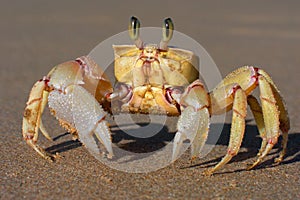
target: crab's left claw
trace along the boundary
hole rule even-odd
[[[183,142],[188,139],[191,143],[191,156],[192,160],[199,156],[202,149],[206,141],[208,135],[209,125],[209,120],[208,99],[208,95],[202,83],[198,80],[194,81],[186,90],[183,94],[180,100],[180,104],[184,107],[187,107],[183,111],[179,119],[177,126],[177,132],[174,140],[174,144],[172,157],[172,161],[175,161],[178,157],[182,148]]]

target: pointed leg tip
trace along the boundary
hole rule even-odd
[[[48,156],[43,158],[47,159],[46,160],[52,163],[55,162],[55,158]]]
[[[253,169],[255,166],[252,165],[254,164],[248,164],[247,168],[245,169],[248,170],[248,171]]]
[[[174,150],[173,151],[171,158],[171,163],[174,163],[179,157],[178,158],[178,153],[176,149]]]
[[[214,169],[208,169],[204,171],[203,174],[205,176],[209,177],[213,175],[214,171]]]
[[[283,157],[281,156],[277,157],[279,158],[275,158],[274,162],[277,164],[279,164],[283,161]]]
[[[257,161],[251,164],[248,164],[247,168],[245,169],[250,170],[251,170],[255,168],[260,162]]]
[[[113,153],[109,153],[108,155],[107,153],[107,158],[110,159],[111,159],[115,156],[114,155]]]
[[[257,157],[260,157],[262,154],[262,152],[258,152],[257,155]]]
[[[46,137],[49,141],[53,142],[54,140],[50,137]]]
[[[52,163],[57,161],[57,160],[61,158],[61,157],[58,153],[54,154],[56,155],[48,153],[44,156],[43,156],[45,159]]]
[[[277,164],[279,164],[283,161],[286,154],[286,148],[284,148],[280,153],[278,157],[274,159],[274,162]]]
[[[172,156],[171,159],[171,163],[175,163],[176,159],[177,161],[176,157]]]
[[[57,152],[54,154],[50,154],[52,162],[56,162],[63,158],[63,156],[62,156]]]

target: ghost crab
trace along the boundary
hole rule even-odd
[[[177,131],[174,142],[172,161],[177,158],[184,140],[189,139],[191,143],[191,159],[198,157],[207,138],[209,127],[209,119],[211,115],[218,114],[233,110],[232,122],[229,145],[226,154],[220,162],[212,168],[205,171],[206,176],[212,174],[231,160],[238,152],[244,135],[247,103],[253,113],[262,141],[257,160],[248,169],[255,167],[263,160],[277,142],[281,129],[282,133],[282,150],[279,156],[275,161],[279,163],[283,160],[286,151],[289,126],[288,114],[283,100],[276,86],[268,74],[261,69],[251,66],[244,66],[227,75],[221,83],[214,88],[212,92],[207,92],[199,79],[198,72],[193,66],[193,52],[181,49],[168,47],[168,42],[172,38],[173,24],[170,18],[164,20],[163,29],[163,37],[159,45],[144,44],[139,36],[139,30],[140,24],[137,18],[131,17],[129,28],[129,35],[136,45],[124,45],[114,46],[115,56],[115,77],[119,83],[115,89],[102,71],[90,57],[86,56],[58,65],[51,70],[48,75],[35,83],[30,93],[28,102],[24,112],[22,129],[24,138],[28,145],[46,159],[53,161],[56,156],[47,152],[37,144],[39,129],[47,139],[52,140],[44,127],[41,118],[42,114],[47,102],[53,115],[59,120],[61,126],[78,138],[84,144],[96,149],[93,134],[104,145],[109,159],[113,156],[113,152],[109,127],[104,117],[112,111],[111,104],[112,100],[118,102],[120,112],[155,114],[180,115],[177,126]],[[259,87],[261,105],[251,93],[257,87]],[[81,120],[75,127],[74,116]],[[90,90],[95,87],[97,88],[96,93]]]

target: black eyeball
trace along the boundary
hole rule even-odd
[[[140,23],[138,19],[136,17],[132,16],[130,19],[129,28],[129,35],[132,40],[137,40],[139,37],[139,33]]]
[[[163,27],[163,41],[166,42],[170,41],[172,37],[174,28],[174,25],[171,19],[172,18],[168,18],[164,20]]]

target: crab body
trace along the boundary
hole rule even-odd
[[[230,161],[232,157],[238,153],[244,135],[247,104],[249,105],[257,124],[262,141],[257,160],[248,168],[251,169],[261,162],[277,142],[281,130],[283,138],[282,143],[283,148],[276,162],[282,161],[286,150],[289,127],[289,118],[284,102],[275,84],[266,72],[256,67],[248,66],[242,67],[234,71],[225,77],[223,81],[208,93],[198,78],[198,72],[195,67],[198,61],[192,52],[181,49],[168,47],[167,43],[172,38],[173,23],[169,18],[164,21],[163,38],[160,45],[144,44],[139,37],[139,21],[132,16],[129,30],[131,39],[135,42],[135,45],[119,45],[113,46],[115,54],[115,76],[118,83],[114,88],[99,66],[89,56],[84,56],[72,61],[61,64],[55,67],[42,79],[36,82],[31,90],[23,118],[23,136],[27,143],[44,158],[54,160],[56,156],[47,152],[37,144],[38,129],[50,140],[52,139],[44,128],[41,118],[43,111],[48,101],[51,112],[59,121],[61,126],[70,132],[92,151],[99,153],[99,146],[95,138],[102,143],[105,148],[102,152],[106,152],[108,158],[113,157],[113,151],[110,130],[105,118],[108,113],[125,112],[151,114],[163,114],[173,116],[179,115],[173,149],[172,161],[176,160],[183,143],[188,138],[191,142],[191,156],[193,160],[200,155],[201,150],[204,145],[208,135],[210,116],[233,110],[232,122],[229,145],[226,155],[216,166],[206,171],[206,175],[212,174]],[[261,105],[251,93],[257,87],[259,88]]]
[[[176,88],[177,90],[182,89],[198,78],[198,73],[192,64],[194,57],[192,52],[180,49],[173,48],[169,48],[168,51],[158,49],[158,47],[154,45],[147,45],[142,49],[138,49],[136,46],[120,45],[118,46],[114,46],[115,54],[115,77],[119,83],[118,85],[119,93],[117,97],[112,97],[121,101],[121,112],[136,112],[148,114],[150,113],[155,114],[180,115],[179,103],[172,101],[171,92]]]

